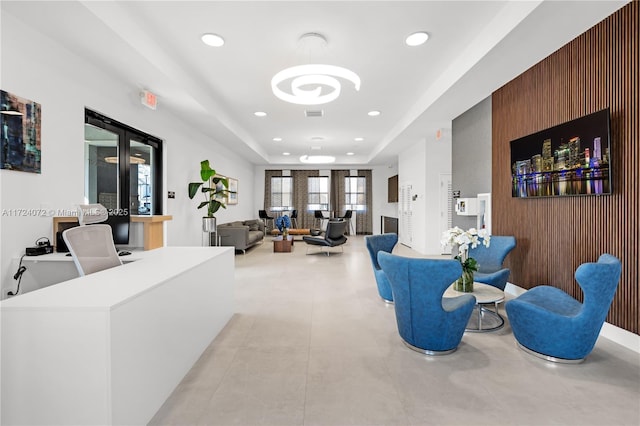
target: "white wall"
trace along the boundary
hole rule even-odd
[[[398,218],[398,203],[388,203],[388,178],[398,174],[398,163],[373,168],[372,178],[374,191],[373,192],[373,210],[375,215],[373,217],[373,233],[378,234],[382,232],[380,220],[382,215],[383,216]]]
[[[412,248],[422,254],[429,255],[439,255],[442,251],[440,240],[441,233],[439,229],[440,219],[440,174],[451,173],[451,139],[450,132],[444,132],[443,137],[439,140],[428,138],[417,142],[401,153],[398,160],[399,180],[400,186],[409,182],[412,186],[412,195],[417,195],[416,201],[412,201]]]
[[[239,179],[239,204],[221,211],[216,215],[221,222],[254,216],[253,165],[232,153],[224,147],[224,141],[214,141],[188,124],[180,121],[159,106],[156,112],[142,106],[138,99],[139,87],[126,86],[108,73],[97,68],[88,60],[77,57],[5,12],[2,16],[1,89],[40,103],[42,107],[42,174],[36,174],[4,170],[0,170],[0,205],[4,213],[17,209],[75,209],[75,205],[82,202],[84,193],[84,108],[89,108],[164,140],[165,175],[164,191],[176,191],[176,199],[164,200],[165,214],[173,215],[173,220],[166,225],[166,242],[173,246],[193,246],[201,244],[202,238],[200,221],[203,211],[195,208],[198,202],[187,197],[187,182],[199,180],[199,161],[209,159],[218,172]],[[0,215],[0,279],[1,297],[5,297],[8,289],[15,289],[12,260],[24,253],[24,248],[33,245],[36,239],[43,236],[52,238],[52,217]]]

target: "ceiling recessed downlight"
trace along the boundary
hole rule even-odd
[[[335,162],[335,157],[331,156],[326,156],[318,155],[312,156],[304,155],[300,157],[300,162],[304,163],[315,164],[322,164],[331,163]]]
[[[201,39],[206,45],[214,47],[219,47],[223,46],[225,42],[223,38],[220,36],[216,34],[211,33],[207,33],[202,35]]]
[[[280,137],[274,137],[272,140],[275,142],[281,142],[283,139]]]
[[[290,154],[289,152],[283,152],[282,155],[287,156],[291,155]]]
[[[254,115],[258,117],[263,117],[267,116],[267,113],[262,111],[258,111],[254,112]]]
[[[369,111],[368,114],[368,115],[372,117],[378,116],[382,113],[380,111],[374,110],[373,111]]]
[[[428,39],[429,37],[428,33],[424,32],[415,32],[407,37],[405,41],[405,42],[408,46],[412,46],[412,47],[421,45],[425,43]]]
[[[364,140],[364,138],[362,137],[357,137],[353,139],[355,140],[353,141],[355,141],[359,142]]]
[[[353,156],[354,154],[354,152],[347,152],[346,155],[349,156]]]

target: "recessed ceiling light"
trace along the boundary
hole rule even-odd
[[[320,150],[322,149],[321,146],[311,146],[311,150]]]
[[[287,156],[291,155],[290,154],[289,152],[283,152],[282,155]]]
[[[273,141],[278,142],[282,141],[282,138],[278,137],[274,137],[273,140]]]
[[[357,137],[353,139],[355,140],[353,141],[359,141],[357,142],[362,141],[365,139],[362,137]]]
[[[346,154],[347,156],[351,156],[355,154],[352,152],[347,152]]]
[[[382,113],[380,111],[374,110],[373,111],[369,111],[368,114],[368,115],[372,117],[378,116]]]
[[[313,141],[321,141],[325,140],[325,138],[320,136],[315,136],[310,139]]]
[[[214,47],[219,47],[223,46],[225,42],[223,38],[220,36],[216,34],[211,33],[207,33],[202,35],[201,39],[206,45]]]
[[[412,47],[421,45],[425,43],[428,39],[429,37],[428,33],[424,32],[415,32],[407,37],[405,41],[405,42],[408,46],[412,46]]]
[[[267,116],[267,113],[262,111],[258,111],[254,112],[254,115],[258,117],[263,117]]]

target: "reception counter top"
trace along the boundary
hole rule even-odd
[[[146,424],[203,352],[232,316],[234,311],[234,250],[230,247],[165,247],[145,252],[135,261],[121,266],[67,281],[0,302],[2,342],[2,424]]]

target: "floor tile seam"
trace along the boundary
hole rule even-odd
[[[411,421],[411,417],[401,396],[402,395],[401,390],[398,385],[398,381],[395,379],[391,369],[389,356],[382,356],[383,363],[385,370],[385,374],[387,376],[396,396],[397,401],[402,411],[403,415],[405,419],[406,425],[412,425]]]
[[[314,291],[312,294],[312,300],[310,316],[309,329],[308,339],[307,344],[307,351],[306,370],[305,379],[304,394],[302,412],[302,421],[301,426],[303,426],[306,424],[307,412],[309,379],[311,372],[310,373],[311,350],[311,344],[313,336],[313,321],[315,310],[316,299],[317,295]]]
[[[206,407],[210,405],[218,393],[221,392],[222,385],[224,384],[228,377],[242,350],[243,351],[248,350],[245,345],[245,341],[248,339],[249,333],[247,330],[240,345],[227,345],[218,341],[220,345],[229,349],[233,350],[233,356],[224,369],[224,373],[220,377],[215,387],[207,399],[207,403],[201,408],[201,412],[198,417],[198,424],[207,424],[206,419],[203,418],[206,414]],[[253,326],[255,321],[252,317],[252,323],[249,331]]]
[[[211,394],[207,400],[206,404],[203,405],[198,416],[197,425],[204,425],[208,424],[208,423],[205,417],[207,413],[206,407],[210,406],[217,395],[221,392],[222,386],[226,381],[235,362],[236,362],[239,352],[244,349],[237,347],[231,360],[225,368],[224,374],[222,374],[219,380]]]

